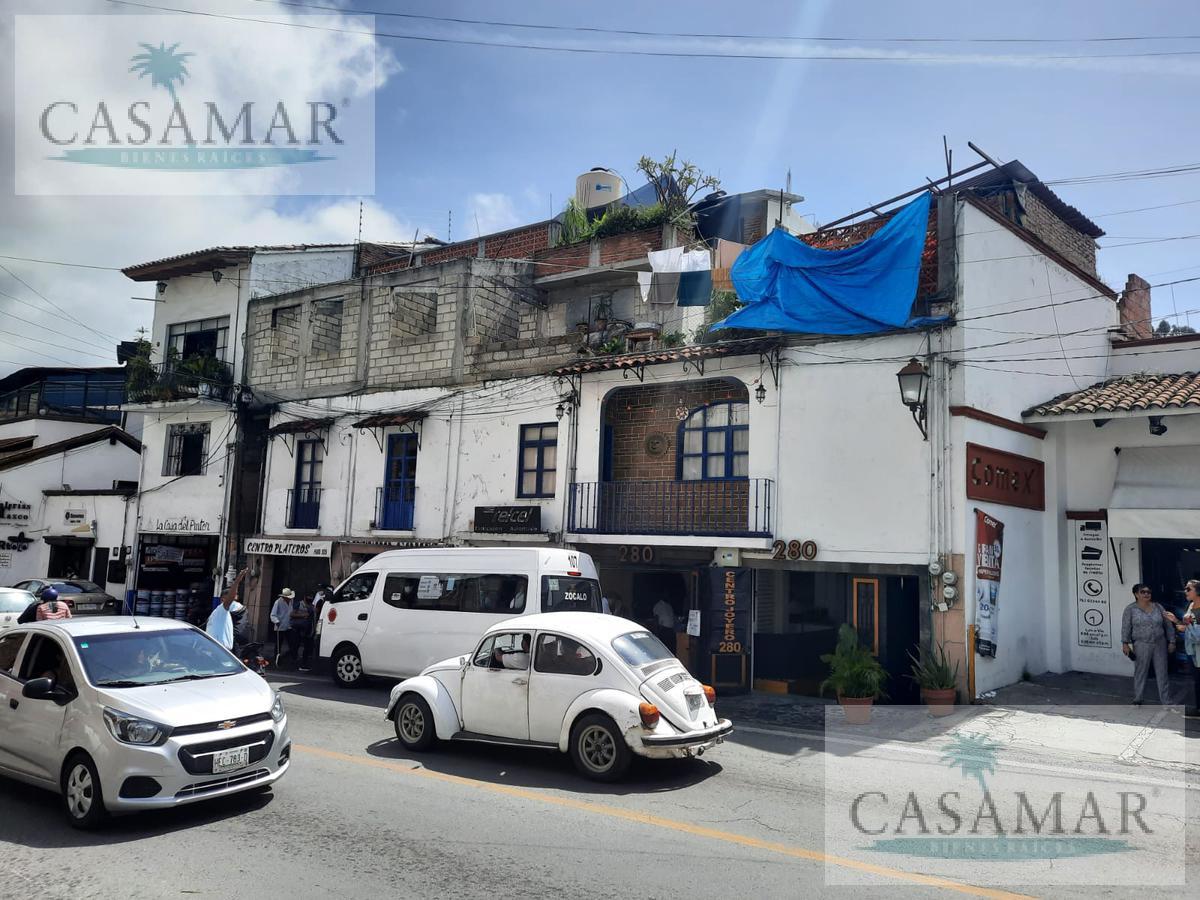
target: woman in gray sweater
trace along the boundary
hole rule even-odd
[[[1139,583],[1133,586],[1134,601],[1124,609],[1121,629],[1122,651],[1134,661],[1134,705],[1141,705],[1147,675],[1152,663],[1162,706],[1170,705],[1170,687],[1167,671],[1167,658],[1175,649],[1175,627],[1167,620],[1164,609],[1152,599],[1152,591],[1147,585]]]

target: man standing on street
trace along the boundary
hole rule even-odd
[[[270,613],[270,619],[276,632],[275,649],[275,662],[278,667],[282,649],[281,644],[284,639],[288,640],[291,645],[291,604],[296,594],[289,588],[285,587],[275,601]],[[292,648],[293,659],[296,649]]]

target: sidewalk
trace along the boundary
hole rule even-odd
[[[831,745],[868,746],[883,744],[938,747],[963,734],[986,735],[1016,757],[1067,760],[1072,767],[1147,767],[1200,781],[1200,720],[1183,719],[1182,706],[1163,707],[1148,699],[1144,706],[1132,706],[1132,678],[1074,673],[1049,674],[1009,686],[973,705],[959,705],[951,716],[935,719],[921,706],[876,705],[868,725],[849,725],[840,707],[828,699],[756,693],[719,698],[719,713],[747,732],[785,730],[823,734]],[[1173,683],[1173,697],[1190,699],[1189,679]]]

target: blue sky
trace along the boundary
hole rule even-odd
[[[770,60],[693,59],[549,52],[380,39],[381,52],[399,65],[376,96],[376,192],[365,217],[367,238],[408,240],[415,229],[445,238],[449,210],[455,239],[504,226],[539,219],[562,207],[577,174],[594,165],[610,166],[634,182],[637,157],[676,151],[719,176],[728,190],[782,187],[789,168],[804,211],[824,222],[943,174],[942,135],[947,136],[959,166],[975,162],[968,139],[1002,160],[1018,158],[1046,180],[1200,162],[1194,97],[1200,84],[1200,56],[1120,56],[1177,50],[1200,54],[1200,40],[1084,43],[1082,37],[1200,34],[1200,5],[1185,3],[1016,3],[1001,7],[958,3],[816,2],[584,3],[354,0],[349,10],[388,9],[441,16],[666,32],[775,35],[769,44],[739,39],[675,39],[539,31],[377,17],[376,29],[451,38],[648,50],[846,54],[868,59]],[[0,253],[122,266],[216,243],[353,239],[358,198],[166,198],[158,204],[88,198],[15,197],[7,148],[0,151],[5,170],[0,185]],[[1114,216],[1107,213],[1200,199],[1200,174],[1055,187],[1110,234],[1100,255],[1102,276],[1117,288],[1135,270],[1155,282],[1200,274],[1200,240],[1160,240],[1200,233],[1200,203]],[[127,299],[139,289],[118,277],[13,262],[14,271],[55,302],[100,310],[108,330],[124,336],[149,318],[150,309]],[[158,5],[256,17],[281,9],[254,0],[143,0]],[[1155,315],[1200,308],[1200,286],[1155,290]],[[979,38],[1074,38],[1058,44],[886,43],[894,37]],[[64,0],[57,11],[122,15],[122,7],[99,0]],[[2,346],[0,372],[35,360],[32,351]],[[0,271],[0,289],[36,305],[38,301]],[[16,12],[46,11],[44,3],[12,0]],[[854,41],[821,43],[795,39],[837,35]]]

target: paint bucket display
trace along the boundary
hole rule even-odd
[[[162,615],[163,601],[163,591],[152,591],[150,595],[149,615],[157,617]]]
[[[186,620],[190,597],[188,589],[184,588],[180,588],[175,592],[174,609],[174,618],[178,620]]]
[[[136,593],[135,608],[135,614],[142,616],[147,616],[150,614],[151,592],[147,590],[138,590]]]

